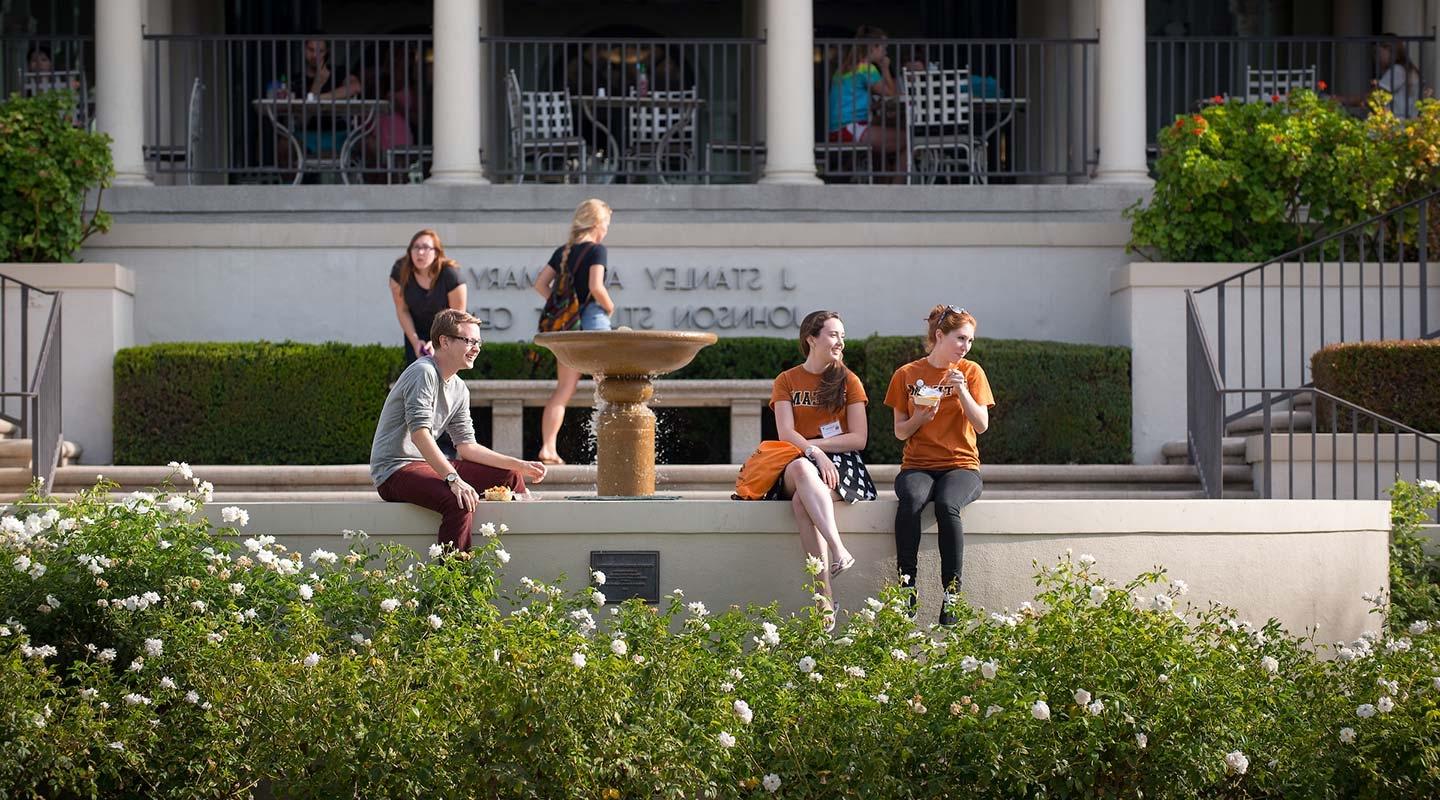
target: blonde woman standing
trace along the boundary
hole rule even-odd
[[[605,286],[607,251],[602,243],[608,232],[613,210],[604,202],[593,198],[581,203],[575,211],[566,243],[556,249],[537,277],[533,289],[547,301],[552,293],[567,285],[576,293],[580,309],[578,329],[588,331],[611,330],[610,317],[616,307]],[[556,442],[564,417],[566,407],[581,377],[578,371],[557,363],[557,387],[544,406],[541,425],[542,441],[538,457],[543,464],[564,464],[556,449]]]

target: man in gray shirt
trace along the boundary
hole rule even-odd
[[[418,359],[401,374],[384,402],[374,438],[370,460],[372,480],[384,501],[410,503],[442,513],[438,541],[463,551],[470,549],[473,518],[483,489],[502,485],[523,496],[526,492],[525,479],[539,483],[547,473],[544,464],[503,455],[476,443],[469,411],[469,391],[457,372],[473,366],[481,344],[478,319],[461,310],[447,309],[436,315],[430,333],[435,353]],[[458,459],[448,460],[434,440],[443,431],[448,432],[457,449]]]

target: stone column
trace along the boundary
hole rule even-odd
[[[1100,151],[1096,182],[1151,184],[1147,169],[1145,148],[1146,102],[1145,21],[1144,0],[1098,0],[1099,32],[1099,93],[1098,134]]]
[[[435,115],[433,164],[429,184],[486,184],[479,157],[481,137],[480,86],[484,83],[480,53],[481,0],[434,0],[434,108],[444,111]]]
[[[137,87],[144,86],[142,22],[143,0],[108,0],[96,4],[96,74],[98,83],[96,116],[98,130],[110,135],[116,186],[152,186],[146,174],[143,150],[145,104],[135,101]]]
[[[742,464],[759,444],[762,438],[762,405],[754,400],[736,400],[731,402],[730,413],[730,464]]]
[[[760,182],[782,184],[819,184],[814,161],[814,45],[812,8],[809,0],[767,0],[765,4],[765,96],[766,166]]]

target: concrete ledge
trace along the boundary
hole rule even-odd
[[[1294,633],[1319,624],[1323,640],[1354,638],[1374,623],[1360,594],[1388,586],[1388,503],[1372,501],[981,501],[966,509],[965,592],[972,603],[992,609],[1013,608],[1034,595],[1033,564],[1049,565],[1067,550],[1096,555],[1101,573],[1123,582],[1159,564],[1192,586],[1188,602],[1202,609],[1212,600],[1230,605],[1257,623],[1274,616]],[[661,592],[677,587],[712,607],[778,601],[788,608],[805,606],[803,556],[788,504],[721,501],[580,501],[485,504],[476,520],[509,524],[505,545],[515,558],[506,570],[508,584],[526,576],[549,580],[563,573],[583,581],[591,550],[659,550]],[[251,518],[247,532],[272,533],[290,548],[344,550],[341,529],[358,529],[421,551],[434,541],[439,515],[401,503],[247,503]],[[840,607],[856,610],[894,574],[894,500],[839,507],[836,516],[847,543],[861,563],[835,582]],[[938,612],[938,560],[932,535],[926,535],[921,552],[922,620],[932,621]],[[220,526],[218,505],[205,511]],[[933,518],[926,517],[926,532],[935,531]]]

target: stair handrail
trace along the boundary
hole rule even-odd
[[[15,424],[31,442],[31,475],[45,487],[50,486],[61,455],[63,443],[62,420],[62,361],[61,328],[63,291],[39,288],[4,274],[0,274],[0,418]],[[11,373],[9,367],[9,325],[4,318],[12,283],[19,294],[19,390],[11,390],[5,385]],[[32,292],[52,298],[32,373],[30,367],[30,297]],[[7,398],[18,398],[20,407],[19,415],[8,414]]]
[[[1192,291],[1198,302],[1202,296],[1213,296],[1216,344],[1212,351],[1215,369],[1229,389],[1250,389],[1252,385],[1312,386],[1308,373],[1310,354],[1329,343],[1380,338],[1434,338],[1440,335],[1440,328],[1431,329],[1429,235],[1440,194],[1439,189]],[[1237,392],[1240,403],[1226,415],[1230,421],[1258,410],[1260,405],[1246,402],[1253,390]],[[1399,232],[1399,258],[1388,262],[1385,250],[1392,227]],[[1266,358],[1272,350],[1278,355],[1279,373],[1273,375]],[[1374,306],[1374,336],[1368,335],[1367,306]],[[1232,305],[1238,305],[1240,335],[1234,337]],[[1290,341],[1297,342],[1295,370],[1289,369]],[[1258,305],[1258,325],[1251,326],[1248,304]],[[1398,273],[1396,285],[1386,287],[1386,268]],[[1387,295],[1392,295],[1399,312],[1386,315]],[[1327,325],[1327,308],[1334,306],[1337,325]],[[1267,322],[1267,309],[1278,311],[1278,325]],[[1232,347],[1240,358],[1238,376],[1233,369]],[[1346,317],[1347,296],[1354,298],[1351,318]],[[1306,318],[1307,307],[1319,312],[1311,324]],[[1338,279],[1327,286],[1326,273],[1332,270]],[[1347,266],[1359,273],[1347,284]],[[1413,270],[1416,286],[1407,285],[1407,275]],[[1346,246],[1353,239],[1356,244],[1349,259]],[[1297,280],[1287,285],[1287,273],[1294,271]],[[1267,275],[1278,273],[1278,281],[1267,282]],[[1407,320],[1407,306],[1413,306],[1416,312]],[[1354,327],[1359,336],[1349,336],[1347,327]],[[1298,332],[1291,327],[1298,311]],[[1338,258],[1329,258],[1327,254],[1338,249]],[[1374,279],[1375,287],[1367,287],[1366,278]],[[1367,247],[1380,251],[1366,256]],[[1251,380],[1258,363],[1258,380]],[[1374,267],[1374,275],[1367,275],[1367,267]],[[1238,300],[1229,294],[1238,288]],[[1315,273],[1307,285],[1307,272]],[[1271,347],[1278,332],[1279,343]]]

